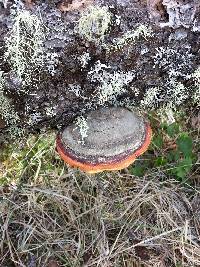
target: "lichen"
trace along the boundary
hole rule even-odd
[[[15,138],[17,136],[21,136],[23,132],[23,130],[16,124],[19,124],[20,120],[20,118],[18,114],[15,110],[8,97],[5,96],[4,90],[5,82],[3,77],[3,73],[4,72],[0,71],[0,116],[5,122],[8,127],[8,131],[11,137],[11,138]]]
[[[81,137],[81,141],[80,142],[84,144],[84,140],[88,135],[88,131],[89,127],[87,121],[87,120],[84,116],[80,116],[76,118],[75,123],[80,132]]]
[[[88,73],[88,78],[89,78],[91,82],[98,82],[99,84],[96,91],[96,95],[98,105],[104,105],[105,103],[109,103],[116,104],[117,98],[119,96],[126,92],[126,90],[125,86],[129,84],[133,79],[135,76],[134,72],[132,71],[125,72],[121,71],[113,71],[111,67],[101,63],[100,61],[97,61],[93,69],[89,72]]]
[[[168,84],[166,97],[167,103],[171,105],[171,107],[179,106],[184,103],[185,100],[188,99],[189,95],[189,88],[186,88],[183,83],[179,82],[175,79],[171,79]]]
[[[121,49],[125,46],[129,44],[133,44],[141,37],[145,38],[146,39],[152,35],[152,31],[150,27],[141,24],[134,30],[129,31],[127,32],[122,36],[113,40],[113,44],[109,45],[105,45],[105,47],[108,51],[111,50],[116,50]]]
[[[158,109],[157,113],[160,118],[162,123],[167,123],[165,124],[170,125],[176,121],[176,118],[175,120],[177,113],[174,111],[177,110],[173,108],[173,109],[168,105],[166,105],[164,106],[159,109]]]
[[[79,62],[80,61],[82,69],[83,68],[84,68],[88,65],[90,58],[91,60],[90,53],[86,52],[85,52],[83,54],[78,57]]]
[[[151,87],[153,88],[149,88],[146,93],[144,97],[141,101],[140,106],[141,107],[145,109],[150,109],[150,110],[155,108],[158,107],[159,104],[161,100],[160,97],[160,88],[158,87]]]
[[[5,54],[5,58],[7,59],[11,66],[12,70],[14,70],[17,76],[21,81],[24,86],[30,84],[32,75],[37,69],[42,67],[43,63],[43,49],[44,33],[44,29],[41,20],[35,15],[29,14],[31,13],[25,10],[22,10],[17,13],[15,17],[13,26],[11,30],[10,30],[6,39],[6,46],[7,50]]]
[[[190,88],[185,87],[184,84],[178,81],[174,78],[170,78],[166,83],[165,87],[156,87],[148,88],[142,99],[140,103],[140,107],[144,109],[154,110],[162,106],[164,107],[168,107],[169,109],[173,109],[182,104],[190,97]]]
[[[154,63],[153,68],[157,67],[163,71],[167,72],[169,76],[169,78],[181,77],[185,79],[189,78],[188,74],[190,73],[192,64],[192,59],[193,61],[194,56],[191,52],[189,47],[185,48],[182,50],[172,47],[157,47],[155,50],[155,54],[153,58]]]
[[[194,20],[196,11],[197,10],[197,6],[195,2],[187,3],[184,2],[186,1],[170,0],[163,0],[163,4],[166,8],[166,9],[168,16],[168,22],[162,23],[160,23],[160,26],[163,27],[167,27],[178,28],[182,26],[182,27],[189,28]]]
[[[33,113],[28,116],[27,124],[30,126],[32,126],[36,123],[40,122],[42,119],[42,114],[39,112],[35,112]]]
[[[195,85],[193,86],[195,87],[193,97],[194,103],[198,105],[196,106],[200,106],[200,67],[199,67],[194,71],[195,72],[191,75],[194,80]]]
[[[46,67],[48,72],[53,76],[56,74],[56,68],[59,62],[59,58],[58,53],[54,52],[46,52],[45,55],[45,59],[44,57]]]
[[[109,28],[110,22],[111,24],[111,19],[112,15],[109,11],[107,6],[99,7],[101,6],[92,6],[87,9],[87,11],[83,12],[78,22],[78,33],[89,41],[93,41],[98,43],[103,40],[104,40],[105,35]]]
[[[77,97],[84,99],[88,99],[82,95],[82,89],[80,85],[78,84],[68,84],[67,90],[74,93],[76,97]]]

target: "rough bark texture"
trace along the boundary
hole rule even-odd
[[[198,68],[200,56],[200,14],[198,1],[176,0],[117,0],[81,1],[75,0],[67,1],[46,1],[28,1],[24,2],[18,1],[13,5],[13,1],[0,1],[0,53],[1,61],[0,66],[5,82],[3,91],[5,96],[11,99],[12,104],[20,119],[17,123],[28,129],[38,130],[44,127],[60,127],[73,120],[75,116],[102,105],[99,99],[98,89],[100,85],[97,78],[91,78],[91,72],[99,62],[105,66],[101,69],[99,76],[102,75],[102,69],[109,75],[118,72],[119,76],[131,72],[131,79],[125,82],[121,94],[117,93],[115,99],[104,101],[103,105],[132,105],[139,106],[149,88],[159,88],[160,97],[154,108],[170,101],[170,94],[169,87],[173,82],[186,87],[189,93],[194,89],[195,82],[188,76]],[[6,46],[6,39],[12,29],[17,10],[27,10],[32,14],[37,15],[42,21],[45,36],[43,46],[45,57],[42,67],[34,68],[30,76],[32,81],[23,85],[13,69],[9,59],[5,60]],[[77,30],[78,21],[87,8],[92,5],[107,6],[112,18],[103,40],[99,42],[92,41],[79,34]],[[114,47],[114,39],[121,38],[130,31],[135,31],[141,24],[151,28],[151,35],[147,37],[141,35],[136,40],[128,39],[127,43],[116,49],[109,49],[105,47]],[[0,124],[1,131],[8,127],[9,123],[1,119]],[[188,96],[185,102],[191,101]]]

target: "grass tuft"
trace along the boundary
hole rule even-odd
[[[200,245],[198,240],[199,208],[199,193],[192,194],[192,189],[186,189],[173,180],[160,182],[157,177],[151,177],[137,178],[129,174],[109,173],[99,176],[89,176],[69,170],[61,174],[57,174],[53,172],[45,176],[48,180],[48,186],[40,175],[30,183],[25,183],[19,187],[11,185],[1,192],[1,211],[0,220],[2,226],[0,230],[1,239],[0,244],[2,255],[0,259],[1,266],[8,266],[12,262],[20,266],[30,266],[31,261],[37,266],[45,266],[50,259],[56,260],[63,266],[132,266],[138,262],[144,266],[178,266],[198,266],[200,262]]]

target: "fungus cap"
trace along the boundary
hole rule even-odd
[[[136,160],[135,159],[146,151],[151,141],[151,128],[144,118],[125,108],[119,107],[113,107],[109,108],[103,108],[87,113],[87,135],[84,139],[84,142],[81,141],[82,139],[80,130],[75,123],[70,124],[61,132],[57,135],[57,150],[63,160],[71,166],[80,168],[82,170],[88,173],[95,173],[107,170],[119,170],[127,167]]]

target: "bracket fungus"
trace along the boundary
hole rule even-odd
[[[110,108],[101,108],[97,110],[89,112],[87,115],[87,122],[88,126],[87,134],[83,143],[80,131],[75,123],[70,124],[59,133],[57,137],[57,145],[56,143],[57,150],[63,160],[71,166],[76,167],[88,173],[96,173],[108,170],[119,170],[127,167],[136,160],[135,159],[146,151],[151,141],[151,129],[149,123],[144,118],[139,116],[134,112],[122,107],[112,107]]]

